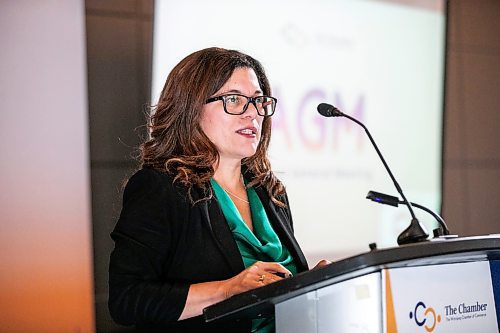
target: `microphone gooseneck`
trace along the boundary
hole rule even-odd
[[[391,171],[374,140],[366,126],[356,119],[343,113],[332,105],[326,103],[322,103],[318,105],[317,109],[320,114],[326,117],[333,117],[342,116],[356,123],[364,129],[390,177],[396,189],[402,198],[404,203],[408,208],[412,219],[409,227],[404,230],[398,237],[397,241],[399,245],[408,244],[423,241],[427,239],[429,235],[425,229],[420,223],[416,217],[410,203],[407,199]]]
[[[378,203],[390,205],[396,207],[400,204],[404,204],[404,202],[397,197],[378,192],[374,191],[368,191],[366,198]],[[440,228],[435,229],[433,233],[438,234],[438,236],[444,235],[446,236],[451,235],[447,225],[442,217],[430,209],[417,203],[411,202],[410,203],[412,206],[423,210],[433,216],[440,226]]]

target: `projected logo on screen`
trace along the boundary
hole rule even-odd
[[[287,148],[291,150],[300,146],[309,151],[320,151],[329,148],[336,150],[346,143],[339,144],[340,140],[346,140],[347,134],[351,132],[351,136],[354,136],[357,152],[363,150],[366,140],[363,132],[359,130],[356,125],[350,122],[326,120],[325,118],[319,116],[316,110],[318,104],[325,101],[331,101],[340,109],[354,117],[362,122],[365,121],[365,115],[366,111],[365,100],[366,97],[364,93],[360,93],[350,99],[350,103],[346,103],[342,93],[336,92],[329,94],[324,90],[319,88],[315,88],[305,89],[295,104],[288,103],[286,99],[281,97],[279,87],[273,87],[274,96],[278,98],[278,112],[273,117],[273,135],[281,136]]]
[[[437,325],[437,324],[441,322],[441,317],[432,307],[428,307],[420,300],[416,305],[414,311],[409,313],[410,319],[414,319],[415,323],[420,327],[424,327],[427,332],[433,332]]]

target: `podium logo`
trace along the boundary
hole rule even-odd
[[[441,322],[441,316],[436,313],[435,309],[431,307],[427,307],[421,300],[416,305],[414,311],[409,313],[410,319],[414,319],[415,323],[420,327],[424,327],[425,331],[430,333],[435,331],[437,324]]]

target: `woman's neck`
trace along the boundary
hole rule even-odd
[[[236,191],[244,187],[241,178],[241,161],[233,162],[231,163],[227,162],[219,161],[219,163],[215,170],[213,178],[222,186],[227,189]]]

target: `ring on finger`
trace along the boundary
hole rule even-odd
[[[266,276],[267,275],[263,274],[259,277],[258,282],[263,282]]]

